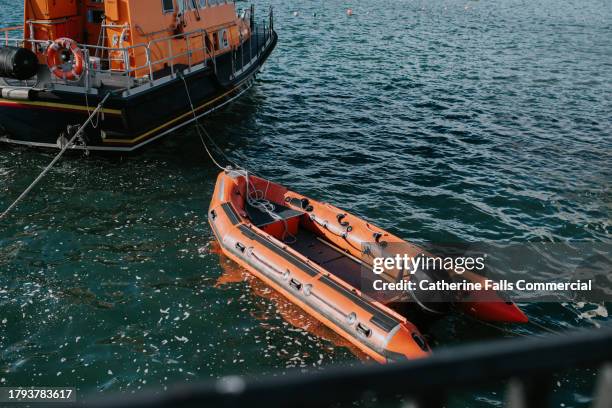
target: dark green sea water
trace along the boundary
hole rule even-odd
[[[324,1],[290,2],[273,0],[280,43],[254,87],[243,99],[203,123],[229,156],[240,160],[259,174],[364,217],[406,239],[419,242],[488,241],[563,241],[612,242],[610,182],[612,175],[612,4],[609,0],[403,1]],[[217,170],[203,152],[193,128],[187,128],[136,155],[120,158],[71,156],[62,161],[39,188],[0,228],[0,385],[78,386],[81,393],[161,389],[172,384],[231,374],[272,374],[302,366],[314,370],[337,364],[361,364],[357,356],[256,282],[250,282],[217,254],[205,217]],[[533,325],[490,327],[453,314],[423,328],[434,348],[503,337],[527,336],[582,327],[612,326],[605,304],[524,304]],[[53,157],[51,153],[0,146],[0,208],[7,207]],[[555,400],[567,407],[585,405],[592,372],[561,378],[555,387]],[[484,390],[461,396],[456,406],[500,406],[502,397],[497,390]],[[0,0],[0,22],[6,26],[21,21],[21,0]],[[353,7],[354,17],[346,17],[345,8]],[[261,13],[268,2],[256,1]]]

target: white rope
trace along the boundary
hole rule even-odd
[[[233,176],[244,176],[246,183],[246,200],[248,204],[262,212],[266,213],[273,219],[283,222],[284,230],[282,237],[283,242],[290,244],[296,242],[296,237],[289,233],[287,221],[281,216],[275,212],[275,204],[265,198],[270,184],[268,180],[265,191],[258,190],[251,181],[249,175],[249,171],[233,162],[214,141],[202,125],[199,123],[195,108],[192,101],[187,83],[183,75],[179,72],[178,76],[182,79],[195,122],[195,127],[201,142],[207,154],[215,166]],[[230,166],[222,167],[212,154],[202,135],[203,132],[209,141],[214,145],[224,158],[228,162],[234,165],[235,169]]]
[[[188,99],[194,119],[196,126],[197,133],[206,152],[211,160],[217,167],[225,172],[226,168],[220,165],[216,160],[210,151],[202,136],[202,134],[200,130],[200,126],[194,105],[192,100],[190,94],[187,83],[183,75],[180,72],[178,75],[183,81]]]
[[[270,185],[270,181],[267,181],[267,183],[265,191],[258,190],[250,180],[249,173],[246,169],[228,169],[229,174],[233,176],[236,175],[241,175],[245,178],[246,184],[246,200],[248,204],[262,212],[267,213],[272,219],[283,222],[284,229],[283,234],[281,237],[282,241],[288,244],[296,243],[297,238],[289,232],[287,220],[274,211],[276,209],[275,204],[266,198],[268,189]]]
[[[103,105],[111,94],[109,92],[103,99],[96,108],[90,115],[86,121],[63,147],[53,160],[45,168],[39,175],[23,192],[0,216],[0,221],[6,217],[27,195],[42,179],[60,159],[67,149],[71,147],[76,139],[77,139],[84,130],[87,125],[91,123],[92,118],[101,110]]]

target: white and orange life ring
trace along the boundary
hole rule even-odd
[[[79,47],[76,41],[68,38],[58,38],[47,48],[47,64],[52,74],[56,76],[57,78],[67,80],[76,80],[80,78],[84,68],[84,56],[83,52]],[[66,57],[66,52],[71,52],[73,61],[72,64],[72,69],[67,70],[63,67],[67,64]]]

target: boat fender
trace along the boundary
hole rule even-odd
[[[210,213],[210,219],[214,221],[216,219],[217,215],[215,210],[211,210]]]
[[[46,55],[47,57],[47,64],[52,74],[59,79],[68,80],[78,80],[83,72],[84,66],[84,56],[83,52],[79,47],[76,41],[68,38],[58,38],[48,46]],[[72,55],[74,61],[71,70],[65,70],[64,66],[70,59],[70,55]]]
[[[241,252],[244,253],[246,249],[246,247],[242,244],[239,242],[238,241],[235,245],[236,249],[237,249]]]
[[[33,90],[30,88],[23,88],[5,87],[1,89],[1,97],[5,99],[14,100],[32,100]]]

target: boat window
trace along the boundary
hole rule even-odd
[[[174,12],[174,1],[172,0],[162,0],[162,7],[163,13],[167,13]]]
[[[205,8],[206,6],[206,0],[199,0],[200,2],[200,8]]]
[[[228,33],[227,29],[222,29],[224,30],[220,30],[220,38],[219,36],[220,41],[219,48],[222,49],[226,48],[229,46],[229,42]]]

